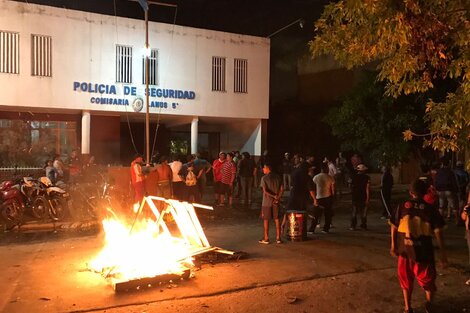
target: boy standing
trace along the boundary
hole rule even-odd
[[[261,178],[261,182],[260,184],[262,189],[263,195],[261,211],[261,218],[263,219],[264,233],[264,237],[258,242],[262,244],[269,244],[269,220],[274,219],[276,228],[276,243],[280,244],[282,243],[281,236],[281,230],[279,218],[280,214],[279,209],[279,202],[283,193],[283,187],[281,178],[272,172],[271,164],[265,163],[263,167],[263,172],[265,175]]]
[[[367,230],[367,213],[370,196],[370,177],[364,173],[369,169],[363,164],[359,164],[355,168],[357,172],[352,177],[351,181],[352,203],[352,212],[351,225],[350,230],[356,230],[357,218],[358,213],[361,217],[361,222],[360,227],[365,230]]]
[[[425,308],[427,313],[432,313],[432,302],[434,294],[436,290],[436,272],[432,239],[435,235],[440,250],[442,266],[447,266],[447,260],[444,247],[442,229],[445,223],[442,217],[437,210],[425,202],[423,198],[427,191],[424,181],[417,180],[410,186],[410,194],[412,198],[400,205],[390,219],[391,229],[391,244],[390,255],[398,257],[398,277],[403,293],[405,310],[404,308],[404,313],[412,313],[411,298],[413,289],[414,279],[416,278],[419,284],[424,290],[426,299]]]

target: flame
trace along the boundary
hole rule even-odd
[[[192,266],[192,257],[196,252],[209,247],[209,245],[194,211],[194,207],[189,203],[148,196],[141,205],[137,207],[137,212],[141,212],[145,204],[149,205],[151,211],[155,214],[156,220],[149,218],[136,220],[131,223],[121,220],[115,215],[102,221],[105,237],[104,247],[99,253],[88,265],[91,269],[113,279],[122,281],[156,276],[166,274],[176,274],[181,275],[188,267]],[[152,200],[164,201],[166,205],[164,210],[159,211]]]
[[[136,213],[137,213],[140,207],[140,204],[138,203],[134,203],[133,206],[133,212]]]

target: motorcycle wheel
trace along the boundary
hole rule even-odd
[[[42,196],[37,196],[33,201],[32,203],[31,212],[33,216],[34,217],[38,219],[42,219],[46,217],[48,210],[48,204],[47,199]]]
[[[66,213],[67,209],[67,204],[64,198],[60,197],[54,197],[49,200],[50,206],[49,214],[50,216],[53,220],[59,220],[63,219]]]
[[[95,219],[98,217],[98,211],[99,203],[98,199],[94,197],[89,197],[91,198],[87,199],[87,212],[90,218]]]
[[[20,205],[17,201],[13,201],[9,203],[2,206],[1,214],[4,220],[8,223],[19,224],[21,220],[21,209]]]

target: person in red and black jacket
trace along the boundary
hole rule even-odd
[[[416,278],[419,284],[424,290],[426,298],[425,308],[427,312],[432,312],[432,302],[436,289],[436,273],[434,251],[432,240],[435,237],[440,250],[440,257],[443,267],[447,267],[447,259],[444,247],[443,236],[442,230],[445,224],[443,217],[439,214],[438,210],[424,201],[423,198],[427,191],[427,187],[423,181],[418,179],[410,187],[410,194],[412,199],[406,201],[398,207],[390,219],[391,231],[391,243],[390,254],[398,258],[398,279],[403,292],[404,302],[404,313],[409,313],[413,312],[411,305],[411,298],[413,289],[414,279]]]

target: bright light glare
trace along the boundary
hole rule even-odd
[[[150,46],[146,46],[148,47],[143,47],[142,52],[144,57],[150,57],[151,55],[151,50]]]

